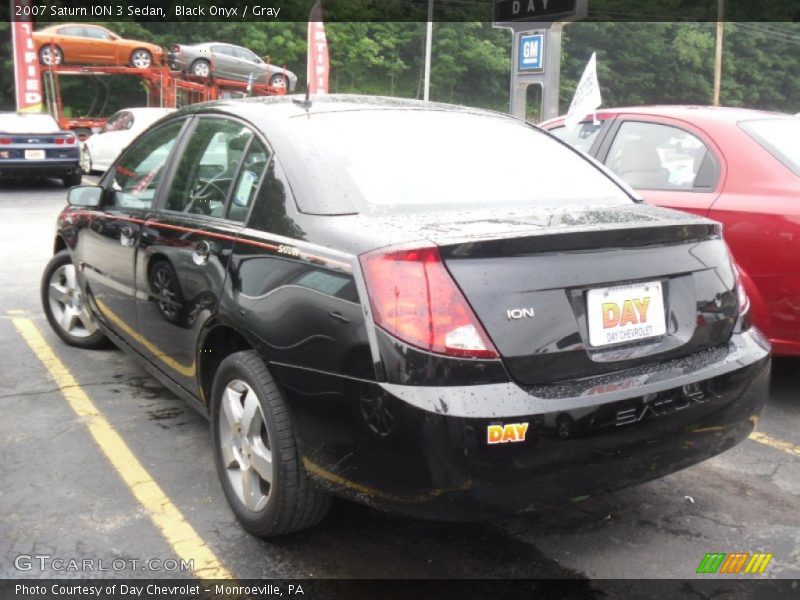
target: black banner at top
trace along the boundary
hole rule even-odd
[[[200,21],[307,21],[313,0],[31,0],[24,2],[17,0],[0,0],[0,18],[5,21],[26,20],[47,23],[63,22],[122,21],[152,22],[157,21],[187,22]],[[577,0],[433,0],[433,20],[442,22],[538,20],[557,20],[559,16],[573,14]],[[718,0],[588,0],[588,14],[585,21],[718,21]],[[428,0],[322,0],[325,22],[374,21],[422,22],[428,20]],[[800,3],[796,0],[724,0],[724,21],[800,21]]]
[[[577,11],[577,0],[495,0],[493,18],[494,22],[529,21],[554,21],[558,19],[575,15]]]

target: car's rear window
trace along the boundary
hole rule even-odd
[[[800,177],[800,145],[798,141],[800,137],[800,118],[775,118],[773,119],[765,119],[741,121],[739,126],[777,159]]]
[[[406,210],[476,208],[579,202],[604,205],[630,203],[631,198],[589,161],[537,129],[512,119],[447,110],[394,109],[333,112],[295,119],[292,129],[305,173],[316,173],[327,189],[297,197],[301,211],[319,214],[366,212],[378,209]]]
[[[54,133],[59,132],[60,128],[54,118],[48,114],[30,114],[26,115],[14,114],[0,114],[0,132],[7,133],[33,133],[37,134]]]

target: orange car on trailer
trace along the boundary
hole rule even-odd
[[[162,48],[152,43],[125,39],[105,28],[98,25],[73,23],[56,25],[34,32],[33,37],[40,63],[46,66],[69,64],[129,66],[139,68],[146,68],[162,64],[164,53]]]

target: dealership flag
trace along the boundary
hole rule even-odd
[[[32,36],[33,26],[32,21],[12,21],[12,43],[14,55],[14,59],[16,98],[16,104],[18,112],[41,112],[43,107],[41,81],[38,58]],[[15,5],[22,6],[27,5],[29,2],[17,1]]]
[[[310,94],[328,94],[329,60],[327,41],[323,19],[321,0],[317,0],[309,13],[308,34],[308,51],[307,74],[308,89]]]
[[[586,67],[577,87],[567,115],[565,119],[565,125],[568,131],[572,131],[583,118],[589,114],[594,112],[602,103],[601,94],[596,71],[596,53],[593,53]]]

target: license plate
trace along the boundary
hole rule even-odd
[[[46,158],[45,150],[25,150],[25,160],[42,160]]]
[[[646,283],[588,290],[587,296],[587,308],[590,346],[596,347],[633,341],[662,335],[666,333],[666,323],[661,282],[655,281]]]

